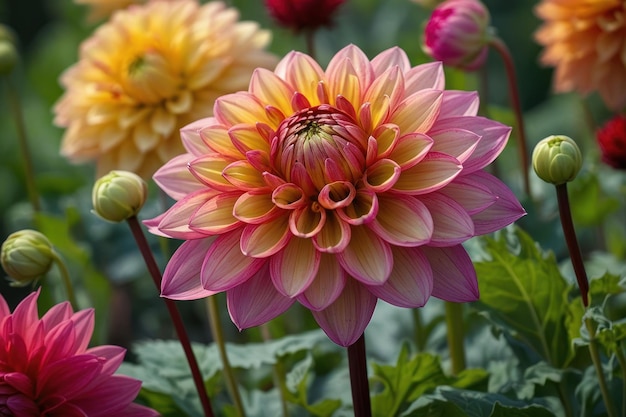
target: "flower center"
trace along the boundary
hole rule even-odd
[[[365,166],[365,154],[367,147],[367,135],[354,121],[349,115],[329,105],[322,105],[299,111],[281,122],[272,143],[272,159],[274,166],[286,181],[294,183],[306,189],[309,178],[318,192],[327,184],[336,181],[347,181],[353,183],[361,179]]]

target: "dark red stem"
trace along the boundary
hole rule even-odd
[[[191,370],[192,375],[204,412],[205,417],[214,417],[210,400],[206,392],[203,379],[181,316],[179,311],[174,301],[167,298],[162,298],[166,305],[180,342],[184,351]],[[138,221],[137,217],[133,216],[127,220],[133,235],[140,250],[158,292],[160,293],[162,276],[160,270],[157,265],[144,234]]]
[[[356,342],[348,347],[348,356],[352,395],[353,400],[354,412],[355,417],[371,417],[371,406],[367,368],[366,354],[364,334],[363,333]]]
[[[562,228],[564,233],[571,260],[578,284],[584,306],[588,307],[588,296],[589,286],[585,268],[573,224],[569,202],[567,184],[562,184],[556,185],[557,197]]]

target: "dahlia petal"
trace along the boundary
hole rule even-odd
[[[456,116],[476,116],[479,108],[479,97],[478,92],[474,91],[443,90],[443,100],[440,113],[440,119]]]
[[[11,314],[11,312],[7,303],[3,296],[0,293],[0,322],[2,322],[2,319],[7,316]]]
[[[308,203],[308,199],[301,188],[292,183],[284,183],[277,186],[272,193],[272,201],[277,206],[284,209],[293,209],[301,207]],[[263,176],[267,178],[267,175]]]
[[[228,134],[233,146],[244,156],[249,150],[262,150],[268,153],[270,152],[269,143],[259,132],[258,128],[254,125],[242,124],[244,125],[237,125],[232,127],[228,130]]]
[[[319,81],[324,79],[324,72],[317,62],[308,55],[298,52],[290,52],[278,63],[275,69],[275,73],[281,78],[288,82],[293,88],[309,100],[311,106],[319,105],[320,101],[316,101],[317,93],[317,86]]]
[[[260,258],[265,258],[276,253],[284,247],[292,236],[289,230],[289,216],[281,216],[260,224],[250,224],[245,227],[242,234],[240,248],[242,253],[247,257]]]
[[[121,375],[113,375],[101,383],[94,389],[72,400],[73,404],[81,408],[85,414],[91,417],[103,417],[116,415],[135,399],[141,387],[141,381],[136,379]]]
[[[183,154],[175,157],[170,160],[159,169],[156,172],[153,176],[154,180],[161,189],[169,196],[175,200],[179,200],[189,194],[206,187],[194,177],[188,169],[188,162],[195,158],[190,154]]]
[[[155,132],[164,137],[169,135],[173,132],[176,127],[177,117],[162,107],[157,107],[153,113],[150,120],[150,126]]]
[[[216,195],[198,207],[189,219],[189,229],[203,233],[207,235],[220,234],[231,231],[238,228],[241,224],[240,220],[233,216],[233,208],[241,193],[239,192],[224,192]]]
[[[268,153],[262,150],[251,150],[246,152],[245,156],[248,162],[254,169],[258,171],[264,185],[268,185],[267,184],[264,173],[272,169],[271,166],[269,155]]]
[[[239,93],[230,94],[223,96],[216,100],[214,108],[214,114],[219,123],[228,126],[233,126],[241,123],[245,123],[254,125],[258,122],[262,122],[267,124],[274,129],[278,126],[273,124],[268,120],[266,111],[264,106],[258,98],[251,94],[246,92],[237,92]]]
[[[451,128],[452,129],[440,130],[435,132],[431,132],[430,135],[434,142],[431,151],[447,154],[455,158],[463,164],[472,154],[476,148],[481,138],[480,136],[467,130]]]
[[[6,401],[6,406],[8,410],[9,415],[29,417],[36,417],[41,416],[39,406],[33,401],[31,399],[24,396],[13,395],[9,397]],[[80,417],[84,417],[84,414],[79,416]],[[70,417],[75,417],[73,416],[67,416]]]
[[[388,279],[383,285],[377,286],[367,286],[368,290],[377,297],[393,305],[408,308],[416,308],[424,306],[432,293],[433,283],[433,272],[428,260],[422,253],[420,248],[414,248],[392,247],[394,263],[394,267]]]
[[[376,306],[376,297],[360,284],[356,280],[348,279],[339,297],[325,309],[318,311],[312,311],[313,316],[319,325],[333,342],[341,346],[346,347],[356,342],[363,333],[370,321]]]
[[[247,191],[269,191],[269,188],[264,181],[262,173],[252,166],[248,161],[240,160],[232,163],[225,167],[221,175],[229,182],[240,190]]]
[[[41,289],[36,289],[38,290],[30,294],[21,301],[14,310],[12,315],[13,327],[20,335],[26,345],[30,345],[32,338],[35,333],[39,319],[37,307],[37,300]]]
[[[241,195],[237,200],[233,208],[233,216],[238,219],[248,224],[257,224],[265,222],[277,216],[282,212],[274,202],[271,194],[256,194],[248,192]]]
[[[391,67],[397,66],[403,74],[410,70],[411,66],[405,51],[398,47],[392,47],[380,53],[372,59],[371,64],[375,76],[379,76]]]
[[[387,158],[395,147],[401,132],[397,126],[392,124],[384,124],[377,127],[368,141],[367,160],[369,166],[375,159],[382,158]],[[373,149],[370,151],[370,146]],[[391,158],[391,159],[395,160],[397,159]]]
[[[462,116],[452,117],[438,120],[433,131],[429,132],[430,135],[434,134],[443,130],[451,129],[464,129],[472,132],[482,137],[472,155],[463,163],[463,169],[464,175],[481,169],[491,163],[500,154],[507,142],[511,128],[497,122],[482,117]]]
[[[357,226],[351,228],[351,238],[349,243],[343,252],[337,254],[338,260],[347,273],[363,283],[371,285],[380,285],[387,280],[393,267],[393,257],[391,251],[390,245],[380,238],[375,232],[364,226]]]
[[[371,222],[378,212],[378,203],[377,194],[370,190],[362,189],[357,191],[356,195],[351,204],[345,207],[337,209],[337,213],[342,220],[352,225],[359,225]]]
[[[85,309],[74,314],[71,319],[74,325],[74,335],[75,339],[74,344],[74,353],[85,351],[89,344],[94,330],[95,322],[94,318],[95,314],[94,309]]]
[[[73,315],[72,306],[67,302],[62,302],[51,307],[41,318],[41,322],[43,322],[45,331],[48,331],[64,321],[69,320]],[[0,301],[2,298],[0,295]]]
[[[351,233],[351,229],[349,224],[341,220],[340,216],[334,211],[328,211],[326,217],[324,224],[320,231],[312,239],[315,246],[320,252],[331,253],[338,253],[344,250],[350,241]]]
[[[472,215],[476,235],[480,235],[494,232],[503,228],[514,222],[525,215],[525,211],[514,194],[507,186],[494,176],[482,171],[478,171],[468,176],[461,177],[462,181],[470,183],[477,183],[487,187],[491,192],[497,198],[496,202],[480,212]]]
[[[131,403],[122,411],[118,412],[118,417],[157,417],[161,415],[158,412],[152,409],[135,403]]]
[[[114,374],[122,363],[125,357],[126,349],[118,346],[110,345],[100,345],[87,350],[84,352],[99,358],[105,359],[101,372],[100,379],[104,376],[109,376]]]
[[[336,300],[340,295],[346,283],[347,275],[343,268],[340,265],[336,257],[330,254],[321,253],[318,269],[312,281],[305,291],[297,297],[298,301],[307,308],[318,311],[326,308]]]
[[[228,181],[222,174],[224,169],[234,161],[217,154],[208,154],[197,158],[189,162],[188,165],[190,171],[197,179],[211,188],[222,191],[235,191],[237,188]]]
[[[428,243],[431,239],[434,229],[433,218],[426,205],[414,197],[397,195],[378,195],[379,210],[375,219],[367,225],[370,228],[379,236],[386,241],[393,245],[402,246],[416,246]]]
[[[413,94],[402,101],[394,111],[389,120],[392,123],[397,124],[402,132],[413,133],[411,132],[422,133],[426,133],[433,125],[439,114],[443,96],[441,90],[428,89],[424,89]]]
[[[461,171],[463,167],[456,158],[450,156],[445,154],[434,152],[430,152],[416,165],[402,172],[398,180],[394,185],[392,189],[406,194],[415,195],[426,194],[442,188],[453,180]]]
[[[441,299],[452,302],[470,302],[478,300],[479,296],[479,291],[476,273],[471,259],[462,245],[450,246],[452,247],[438,248],[425,246],[419,248],[428,259],[432,269],[433,275],[433,286],[432,295]]]
[[[85,387],[99,375],[102,367],[101,361],[92,355],[86,354],[82,354],[62,359],[50,364],[42,369],[39,375],[37,382],[35,396],[40,397],[44,391],[47,397],[62,396],[67,399],[71,399],[83,392]]]
[[[203,140],[200,131],[208,126],[216,125],[217,121],[212,117],[200,119],[187,125],[180,129],[181,140],[186,150],[193,155],[198,156],[203,155],[212,149],[208,147],[206,141]]]
[[[405,85],[405,95],[410,95],[422,90],[428,89],[443,90],[445,85],[445,80],[442,62],[437,61],[423,64],[414,67],[404,73]]]
[[[206,234],[191,229],[189,223],[191,218],[198,208],[217,195],[217,191],[206,188],[188,195],[174,204],[165,214],[160,220],[158,224],[157,229],[163,234],[169,237],[180,239],[194,239],[206,237]]]
[[[462,206],[452,199],[444,195],[437,193],[432,193],[419,198],[426,206],[430,212],[434,223],[434,228],[431,240],[428,245],[437,247],[444,246],[452,246],[464,242],[475,235],[474,224],[468,213],[464,210]]]
[[[419,163],[433,147],[433,139],[425,134],[419,133],[413,133],[402,136],[398,139],[396,144],[388,158],[394,161],[404,170],[412,167]]]
[[[157,146],[161,142],[161,138],[160,134],[153,130],[151,126],[145,123],[143,123],[134,127],[132,136],[133,140],[132,144],[133,143],[139,151],[143,153],[151,150]],[[126,144],[122,144],[123,147]]]
[[[208,290],[218,292],[228,290],[246,281],[260,269],[266,261],[264,259],[247,256],[243,253],[240,244],[243,245],[244,239],[240,231],[233,231],[219,236],[208,249],[201,270],[200,276],[203,287]],[[248,225],[245,229],[252,226]]]
[[[492,190],[479,181],[473,181],[474,175],[468,176],[459,176],[452,182],[445,187],[437,191],[437,193],[444,195],[454,200],[461,205],[466,212],[471,216],[485,210],[492,205],[498,200],[498,196],[491,191]],[[477,229],[475,234],[480,234]],[[480,173],[481,171],[476,172]]]
[[[227,291],[227,306],[231,319],[239,330],[260,325],[269,321],[283,313],[295,302],[294,298],[286,297],[278,292],[274,286],[270,282],[268,261],[263,260],[264,266],[257,271],[252,277],[243,283]]]
[[[323,227],[326,220],[327,211],[317,203],[315,201],[313,204],[309,204],[300,208],[293,210],[289,217],[289,229],[294,235],[303,238],[308,238],[316,235]]]
[[[12,387],[12,388],[29,397],[33,397],[35,392],[35,387],[32,380],[26,375],[20,372],[12,372],[4,373],[3,371],[3,383],[5,383]]]
[[[335,181],[324,186],[320,191],[317,200],[324,208],[331,210],[349,205],[353,200],[356,195],[356,190],[352,183],[345,181]]]
[[[44,341],[46,349],[41,360],[44,363],[50,363],[70,356],[75,353],[74,350],[74,342],[75,335],[74,328],[74,324],[68,320],[56,326],[47,333]]]
[[[339,51],[331,58],[326,70],[326,76],[331,88],[336,87],[335,83],[346,74],[346,62],[350,62],[350,68],[352,68],[360,86],[367,86],[371,84],[374,76],[373,70],[369,60],[363,51],[351,43]],[[334,98],[338,93],[350,98],[350,102],[355,103],[360,103],[361,96],[352,97],[352,95],[346,95],[343,90],[338,89],[336,94],[330,96]]]
[[[336,105],[336,100],[338,96],[344,97],[348,102],[355,103],[360,102],[362,91],[357,72],[349,59],[345,59],[340,61],[334,62],[333,71],[327,70],[326,74],[328,81],[328,94],[331,99],[331,104]]]
[[[292,86],[290,86],[273,72],[263,68],[257,68],[253,73],[250,81],[249,92],[256,97],[263,103],[270,103],[275,106],[284,114],[290,114],[292,111],[291,100],[294,90]]]
[[[401,168],[396,162],[390,159],[381,159],[366,169],[363,179],[366,188],[375,192],[380,193],[388,190],[394,186],[401,174]]]
[[[393,66],[386,69],[386,71],[375,79],[365,92],[363,101],[370,102],[373,121],[374,126],[378,125],[383,116],[387,114],[389,108],[394,109],[398,104],[404,93],[404,80],[402,75],[398,66]]]
[[[321,255],[315,248],[310,239],[304,239],[295,237],[291,239],[285,247],[270,259],[269,264],[269,269],[273,284],[280,293],[288,297],[292,298],[299,295],[308,288],[317,274]]]
[[[231,135],[231,130],[235,132],[236,136],[246,125],[236,125],[228,129],[224,126],[212,124],[214,125],[204,126],[199,132],[200,138],[208,149],[203,152],[198,156],[214,153],[218,154],[228,160],[238,160],[243,158],[244,154],[241,148],[241,144],[233,139],[233,135]]]
[[[164,103],[168,111],[174,114],[183,114],[189,112],[191,109],[194,101],[192,92],[187,90],[181,92],[176,96],[169,99]]]
[[[189,240],[182,243],[172,256],[166,266],[163,275],[161,286],[161,296],[175,300],[190,300],[202,298],[215,294],[215,291],[209,291],[202,287],[201,283],[200,274],[205,257],[215,240],[213,237],[203,239]]]

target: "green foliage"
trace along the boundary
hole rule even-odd
[[[488,317],[503,330],[508,332],[522,341],[545,361],[557,367],[565,367],[575,357],[567,325],[578,313],[576,306],[570,304],[568,298],[571,288],[561,276],[554,255],[543,253],[532,238],[518,227],[513,232],[504,231],[495,238],[485,236],[481,239],[488,259],[475,264],[481,296],[478,305],[488,313]]]

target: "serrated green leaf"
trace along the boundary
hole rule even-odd
[[[591,279],[589,283],[589,288],[590,304],[595,305],[603,303],[608,296],[620,294],[626,291],[626,281],[621,277],[612,273],[606,272],[602,277]]]
[[[382,384],[383,390],[372,397],[372,415],[377,416],[399,415],[422,395],[444,385],[457,385],[465,387],[484,381],[488,376],[485,370],[465,370],[457,377],[447,376],[442,370],[439,357],[428,353],[421,353],[410,357],[408,345],[404,343],[395,366],[372,364],[374,374],[371,381]]]
[[[542,405],[532,402],[527,402],[518,400],[514,400],[499,394],[464,390],[446,389],[439,389],[438,392],[445,399],[455,404],[466,412],[468,417],[503,417],[507,416],[548,417],[554,417],[553,413]]]
[[[568,313],[568,295],[570,288],[561,275],[553,254],[544,254],[531,237],[519,228],[515,228],[513,232],[504,231],[496,238],[482,237],[481,241],[491,259],[475,263],[481,296],[478,305],[490,312],[489,317],[497,324],[527,344],[548,363],[558,367],[565,367],[574,356],[574,351],[569,339],[566,324]]]

